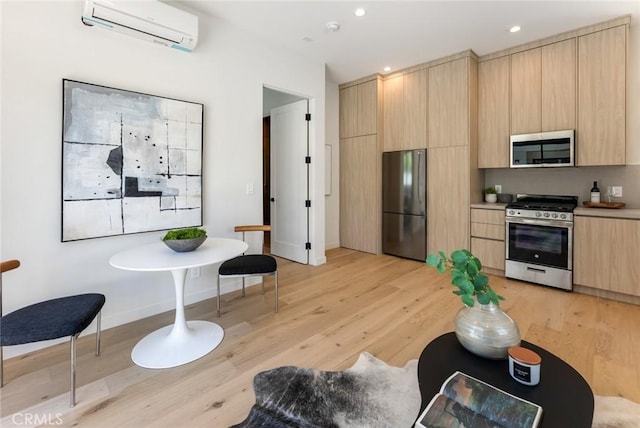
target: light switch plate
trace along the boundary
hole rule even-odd
[[[502,193],[502,186],[498,184],[497,183],[494,187],[496,191],[496,193]]]
[[[612,186],[613,197],[622,197],[623,195],[622,190],[622,186]]]

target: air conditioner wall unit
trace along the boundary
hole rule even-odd
[[[135,1],[111,0],[86,0],[81,21],[86,25],[105,28],[180,50],[190,52],[195,48],[198,38],[198,20],[197,16],[160,2],[156,0]]]

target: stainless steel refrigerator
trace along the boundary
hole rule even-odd
[[[382,249],[384,253],[417,260],[424,261],[426,257],[426,241],[427,237],[426,170],[427,159],[426,150],[383,152],[383,202]]]

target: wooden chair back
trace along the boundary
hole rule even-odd
[[[8,271],[18,268],[20,264],[19,260],[12,260],[4,261],[0,262],[0,316],[1,318],[3,313],[2,308],[2,274]]]
[[[248,232],[259,232],[257,231],[266,232],[271,232],[271,225],[241,225],[239,226],[235,226],[234,229],[235,232],[242,232],[242,240],[245,241],[245,233]],[[264,253],[264,242],[262,248],[263,248],[262,253]]]

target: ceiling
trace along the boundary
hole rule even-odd
[[[376,73],[384,74],[383,67],[388,66],[394,71],[470,49],[480,56],[563,32],[626,15],[632,13],[632,28],[636,27],[640,13],[640,0],[608,1],[389,1],[244,1],[182,0],[182,4],[200,15],[211,16],[227,22],[264,40],[300,53],[327,66],[328,78],[338,84]],[[338,22],[341,28],[333,33],[327,29],[327,22]],[[355,17],[354,10],[362,6],[367,12],[364,17]],[[507,30],[514,25],[521,25],[522,31],[512,34]]]

